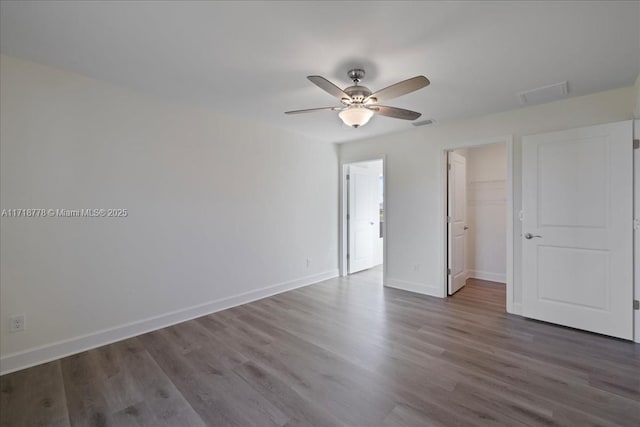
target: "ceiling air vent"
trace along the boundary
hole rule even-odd
[[[526,91],[521,92],[517,94],[521,104],[524,105],[532,105],[545,103],[561,99],[568,95],[568,81],[557,83]]]
[[[424,120],[417,122],[412,122],[412,125],[417,127],[419,126],[423,126],[428,125],[434,123],[434,120],[430,119],[426,119],[428,120]]]

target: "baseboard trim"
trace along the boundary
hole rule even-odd
[[[394,278],[387,277],[384,284],[385,286],[421,294],[431,296],[442,298],[444,297],[442,288],[437,286],[416,282],[407,281]]]
[[[506,283],[506,274],[501,274],[482,271],[474,270],[468,270],[468,278],[473,278],[483,280],[491,281],[495,282]]]
[[[338,268],[328,271],[269,286],[224,298],[197,305],[107,329],[19,352],[6,355],[0,358],[0,375],[6,374],[102,346],[156,330],[233,307],[333,278],[339,276]]]

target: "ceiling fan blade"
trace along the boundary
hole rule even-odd
[[[369,96],[367,100],[375,97],[377,101],[384,101],[404,95],[428,86],[431,82],[424,76],[417,76],[387,87],[376,92]]]
[[[321,76],[308,76],[307,78],[313,83],[328,93],[341,100],[344,99],[351,100],[351,97],[347,94],[341,89],[337,86]]]
[[[335,111],[340,110],[344,107],[320,107],[322,108],[317,108],[298,110],[288,111],[284,113],[287,114],[294,114],[309,113],[319,111]]]
[[[407,120],[414,120],[420,117],[421,113],[409,110],[393,107],[377,105],[373,105],[373,106],[366,107],[371,110],[375,113],[381,115],[393,118]]]

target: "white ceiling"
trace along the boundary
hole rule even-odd
[[[640,69],[640,2],[212,2],[190,2],[2,1],[0,8],[0,52],[105,80],[175,102],[194,105],[267,123],[327,141],[341,142],[413,128],[410,122],[375,116],[366,126],[355,130],[342,125],[335,111],[285,117],[286,110],[338,105],[333,98],[306,80],[307,75],[320,74],[343,88],[350,83],[345,72],[356,65],[368,71],[363,84],[375,90],[422,73],[432,81],[428,88],[384,103],[423,112],[421,119],[448,120],[519,108],[516,93],[568,79],[571,97],[633,84]]]

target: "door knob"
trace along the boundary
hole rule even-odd
[[[464,230],[468,230],[470,228],[468,226],[464,226]]]
[[[527,239],[538,238],[542,238],[542,236],[540,235],[534,235],[530,233],[526,233],[525,235],[524,233],[524,237]]]
[[[372,221],[371,220],[370,225],[374,225],[376,223]]]

